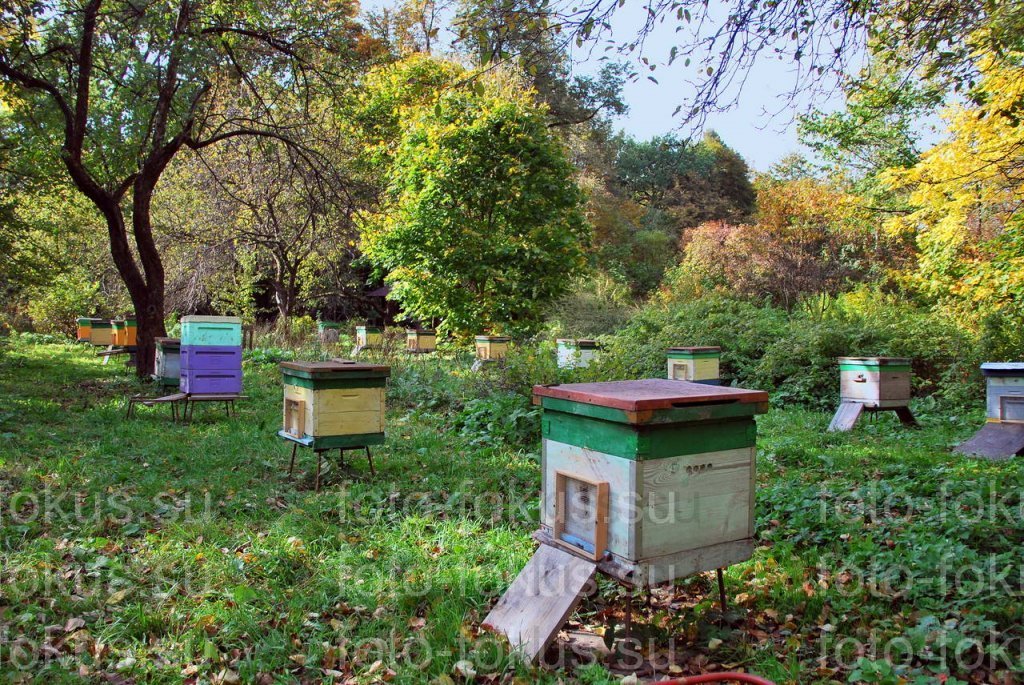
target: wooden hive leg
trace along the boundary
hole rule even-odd
[[[339,467],[344,467],[345,463],[345,447],[340,447],[339,450]]]
[[[909,407],[896,407],[895,411],[903,426],[908,427],[920,427]]]
[[[293,473],[295,463],[298,444],[293,442],[290,464],[288,472],[288,476],[291,477]]]
[[[716,572],[719,591],[720,607],[724,617],[727,606],[727,601],[723,569],[717,567]]]
[[[317,459],[315,478],[314,489],[317,493],[319,491],[320,487],[321,467],[322,455],[322,450],[315,450]]]
[[[364,447],[365,449],[369,465],[371,476],[375,476],[375,470],[372,458],[372,456],[369,445]]]

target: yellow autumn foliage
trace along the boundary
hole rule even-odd
[[[991,55],[980,54],[978,63],[982,76],[971,103],[950,107],[943,115],[947,125],[948,138],[923,154],[917,165],[906,169],[890,169],[883,177],[891,189],[906,191],[913,211],[888,221],[889,230],[915,236],[919,249],[917,270],[908,277],[909,284],[954,310],[983,315],[1016,303],[1024,292],[1024,239],[1020,234],[1024,228],[1019,212],[1024,194],[1024,53],[998,59]]]

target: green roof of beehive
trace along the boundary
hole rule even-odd
[[[390,377],[390,367],[383,365],[379,365],[343,360],[333,360],[326,362],[306,362],[298,361],[281,363],[280,368],[284,376],[311,380],[315,381],[330,380],[383,379]]]
[[[107,320],[99,319],[94,319],[92,323],[92,328],[111,328],[111,321]]]
[[[328,321],[318,321],[317,323],[318,329],[340,329],[342,326],[342,324],[338,322]]]
[[[241,317],[227,316],[188,315],[181,318],[181,324],[192,323],[225,323],[242,325],[242,321]]]
[[[595,349],[598,347],[598,343],[594,340],[588,339],[557,339],[555,343],[559,346],[570,347],[581,349]]]
[[[668,358],[682,358],[686,359],[703,358],[719,358],[721,353],[721,348],[717,346],[698,346],[696,347],[672,347],[668,349],[666,354]]]
[[[839,357],[838,360],[840,371],[864,371],[879,370],[884,367],[886,371],[905,372],[911,371],[911,359],[907,358],[885,357]]]

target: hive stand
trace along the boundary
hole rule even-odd
[[[911,373],[911,360],[906,358],[876,357],[840,357],[838,361],[840,373],[840,404],[829,425],[828,432],[846,432],[851,430],[864,412],[875,413],[883,411],[894,411],[904,427],[917,427],[918,423],[909,407],[911,391],[910,381]]]
[[[999,462],[1024,453],[1024,363],[986,363],[981,365],[982,372],[986,379],[986,390],[987,422],[975,435],[954,449],[958,453]]]
[[[541,529],[533,536],[541,543],[533,558],[483,622],[484,627],[506,636],[514,650],[530,662],[538,659],[580,599],[589,580],[598,572],[630,588],[646,588],[704,571],[716,570],[724,609],[725,595],[722,568],[750,558],[753,552],[753,520],[756,426],[753,415],[767,411],[767,393],[664,379],[636,381],[535,386],[534,398],[543,408]]]

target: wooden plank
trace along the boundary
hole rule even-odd
[[[534,662],[543,652],[578,604],[597,570],[595,563],[545,544],[540,547],[482,623],[484,628],[506,636],[512,648],[528,662]]]
[[[983,427],[971,438],[954,449],[955,452],[967,455],[980,457],[995,461],[1003,461],[1021,453],[1024,449],[1024,424],[1018,423],[1008,423],[990,422]]]
[[[828,432],[845,432],[851,430],[859,418],[865,407],[861,402],[851,402],[843,401],[840,404],[828,428]]]
[[[643,494],[639,520],[640,558],[649,558],[751,537],[750,491],[755,449],[746,448],[642,462],[638,476],[643,479]]]
[[[647,379],[643,380],[568,384],[546,386],[542,385],[534,386],[533,393],[543,397],[552,397],[631,411],[667,409],[700,403],[716,402],[767,403],[768,397],[767,392],[720,386],[713,386],[662,379]]]

